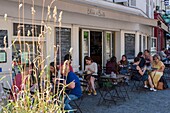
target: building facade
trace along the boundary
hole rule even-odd
[[[62,26],[63,27],[59,28],[58,23],[51,21],[46,22],[51,29],[50,34],[46,34],[44,38],[41,41],[45,47],[44,50],[43,56],[47,64],[52,61],[53,61],[55,56],[54,47],[59,44],[59,37],[61,37],[61,51],[62,49],[61,57],[68,53],[71,46],[73,49],[73,60],[72,64],[75,72],[76,71],[84,69],[84,56],[91,56],[101,67],[105,65],[108,59],[114,55],[115,55],[119,61],[124,53],[127,55],[128,59],[133,59],[137,55],[139,51],[143,51],[150,48],[155,41],[151,39],[154,35],[154,30],[153,28],[157,26],[157,20],[153,19],[153,11],[152,13],[153,4],[152,0],[143,2],[140,0],[133,1],[133,0],[130,1],[127,6],[122,5],[113,3],[108,1],[101,0],[87,1],[61,0],[63,1],[57,1],[52,5],[51,12],[53,11],[54,6],[56,6],[58,10],[58,14],[63,10],[62,22]],[[47,8],[51,1],[45,1],[44,17],[42,15],[42,1],[34,1],[36,14],[35,12],[34,22],[32,19],[31,9],[32,5],[32,1],[28,0],[25,0],[24,9],[19,9],[19,4],[17,0],[2,0],[0,6],[0,16],[1,14],[0,25],[2,30],[7,30],[8,39],[8,43],[9,47],[6,48],[7,56],[7,63],[1,63],[0,66],[3,71],[7,71],[12,68],[12,61],[16,58],[21,57],[20,62],[29,55],[33,58],[38,54],[38,50],[36,45],[39,39],[39,35],[42,17],[46,18],[46,14],[48,14],[48,10]],[[18,39],[17,34],[18,30],[17,27],[19,23],[20,23],[24,24],[25,33],[21,33],[20,39]],[[27,34],[27,31],[33,29],[33,22],[36,27],[36,33],[28,36],[23,34]],[[30,54],[28,54],[28,48],[24,45],[25,41],[30,47]],[[21,48],[25,51],[21,54],[18,52]],[[4,19],[4,14],[8,14],[7,20]],[[22,45],[18,42],[23,41]],[[21,18],[24,17],[24,23]]]

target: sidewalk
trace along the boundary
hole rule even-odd
[[[130,99],[126,101],[118,101],[117,105],[114,104],[114,102],[110,103],[109,106],[105,104],[103,105],[97,105],[99,97],[99,93],[98,96],[89,96],[85,97],[82,104],[81,103],[81,108],[83,112],[84,113],[170,113],[170,87],[169,89],[163,90],[158,90],[157,92],[153,92],[148,90],[149,91],[139,93],[135,91],[136,92],[133,92],[129,91],[129,93]],[[168,81],[169,86],[170,86],[170,82]]]

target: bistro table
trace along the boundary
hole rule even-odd
[[[104,75],[106,76],[101,76],[99,79],[99,93],[101,96],[98,103],[99,104],[104,101],[104,102],[109,101],[113,101],[116,105],[116,100],[118,99],[122,99],[126,101],[126,97],[129,98],[128,91],[127,93],[127,88],[125,86],[125,75],[118,75],[114,76],[108,75]]]

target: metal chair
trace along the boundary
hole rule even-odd
[[[134,91],[136,89],[137,91],[141,91],[138,89],[142,88],[140,87],[144,85],[144,82],[142,81],[142,77],[139,73],[138,70],[135,70],[131,69],[130,72],[131,70],[130,74],[131,72],[131,76],[132,86],[131,91]]]

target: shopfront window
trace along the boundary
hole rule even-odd
[[[13,36],[17,36],[18,34],[19,29],[20,31],[20,36],[23,36],[24,33],[26,35],[24,36],[33,36],[32,31],[34,28],[34,35],[35,37],[39,37],[39,36],[41,33],[41,25],[35,25],[29,24],[25,24],[13,23]],[[30,34],[28,35],[28,31],[30,31]],[[24,27],[24,32],[23,31],[23,25]],[[43,25],[42,28],[43,29],[44,29]]]
[[[151,55],[152,55],[156,54],[157,50],[157,38],[155,37],[151,37]]]
[[[142,44],[142,38],[140,34],[139,37],[139,50],[141,53],[142,50],[142,46],[141,48]]]
[[[146,38],[147,37],[143,36],[143,52],[146,48]]]
[[[14,43],[13,41],[12,48],[12,60],[16,62],[18,63],[16,64],[20,64],[27,63],[30,61],[34,61],[32,60],[38,56],[38,48],[39,50],[38,45],[36,42],[34,43],[35,47],[33,49],[33,42],[31,41],[21,41],[21,44],[19,41],[15,41]]]
[[[125,33],[125,54],[126,54],[128,59],[134,59],[135,57],[135,34],[133,34]]]

